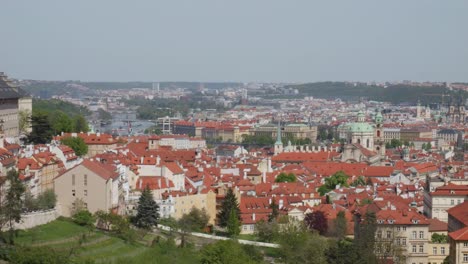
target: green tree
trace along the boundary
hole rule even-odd
[[[347,226],[347,222],[344,211],[339,211],[337,214],[337,216],[333,223],[334,227],[334,234],[337,239],[343,239],[346,235]]]
[[[233,208],[230,213],[227,225],[227,230],[230,237],[235,237],[239,235],[240,233],[241,224],[239,220],[239,216],[234,208]]]
[[[296,182],[296,178],[295,174],[291,173],[287,174],[282,172],[276,177],[275,182]]]
[[[159,207],[156,203],[154,199],[151,191],[148,184],[142,192],[138,202],[137,213],[134,219],[134,224],[138,227],[146,229],[150,229],[156,226],[158,222],[159,218]]]
[[[28,138],[28,142],[35,144],[44,144],[48,143],[52,139],[53,133],[52,127],[51,126],[49,122],[48,116],[46,113],[40,112],[33,112],[32,119],[31,117],[32,128],[32,132],[29,134]]]
[[[364,176],[359,176],[358,178],[351,183],[351,186],[355,187],[360,186],[366,186],[366,180]]]
[[[375,233],[377,229],[376,217],[375,212],[367,211],[363,220],[360,215],[356,213],[354,221],[355,225],[355,230],[354,232],[355,236],[354,243],[359,256],[360,256],[358,263],[367,263],[372,264],[377,263],[377,259],[375,255],[375,243],[376,245],[375,237]]]
[[[255,234],[258,238],[260,241],[267,242],[271,242],[277,239],[279,232],[279,227],[277,223],[275,222],[269,222],[262,220],[261,220],[256,223],[255,228]]]
[[[86,226],[91,227],[94,223],[94,216],[87,210],[79,210],[79,211],[74,214],[73,214],[72,218],[75,223],[82,226]]]
[[[431,238],[431,242],[434,243],[448,243],[448,236],[443,234],[433,233],[435,234],[432,234]]]
[[[81,156],[86,155],[88,151],[88,147],[82,138],[78,137],[66,137],[61,139],[61,143],[73,149],[74,151],[77,156]]]
[[[209,221],[209,217],[205,209],[204,208],[201,210],[195,207],[192,207],[189,213],[185,214],[182,215],[181,219],[179,219],[179,225],[182,230],[185,230],[197,232],[203,231],[206,226],[207,226]]]
[[[239,243],[233,240],[224,240],[209,244],[202,248],[200,256],[201,262],[203,264],[250,264],[261,263],[250,256]]]
[[[38,195],[37,200],[37,204],[39,209],[44,210],[52,209],[55,208],[57,200],[57,197],[54,191],[55,190],[49,189],[45,191]]]
[[[279,206],[276,204],[275,199],[272,199],[271,204],[270,202],[269,208],[272,210],[268,217],[268,222],[271,222],[276,221],[279,215]]]
[[[9,187],[5,195],[4,200],[0,200],[1,201],[0,208],[0,239],[5,243],[14,244],[14,240],[16,235],[14,224],[19,223],[21,219],[21,215],[23,207],[23,203],[22,198],[26,190],[25,186],[23,184],[19,178],[18,172],[14,170],[9,170],[7,173],[6,179],[9,183]],[[5,235],[2,230],[7,230],[7,234]]]
[[[64,113],[64,112],[60,111],[57,111],[49,113],[49,121],[52,127],[55,136],[63,132],[67,132],[65,133],[72,132],[73,130],[73,123],[69,116]]]
[[[238,217],[239,222],[240,220],[240,210],[238,202],[236,197],[232,189],[230,188],[229,188],[222,203],[220,212],[218,214],[219,225],[222,227],[227,227],[231,212],[233,209]]]
[[[287,264],[291,263],[303,263],[326,264],[326,258],[325,253],[328,246],[326,239],[320,236],[315,232],[310,232],[302,225],[295,223],[290,223],[285,225],[279,235],[279,243],[280,245],[279,252],[282,262]]]
[[[359,258],[359,254],[352,240],[345,238],[347,239],[333,240],[329,240],[329,247],[326,253],[327,263],[330,264],[352,264],[359,263],[360,259]]]
[[[78,115],[76,116],[75,116],[73,121],[74,123],[74,131],[78,133],[80,132],[84,132],[85,133],[89,131],[89,127],[87,122],[83,115]]]
[[[343,172],[343,171],[339,171],[337,172],[331,176],[325,179],[325,184],[320,187],[319,187],[318,191],[322,197],[324,195],[328,192],[335,189],[337,185],[348,187],[347,179],[350,177]]]

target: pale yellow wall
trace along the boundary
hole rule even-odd
[[[214,225],[216,217],[216,194],[210,190],[207,194],[200,194],[190,195],[186,196],[174,197],[174,210],[175,208],[174,217],[176,219],[180,219],[183,214],[189,213],[192,207],[200,209],[206,208],[205,209],[209,217],[209,224]]]
[[[73,203],[78,199],[82,199],[87,205],[88,210],[93,213],[99,210],[107,211],[112,208],[111,201],[111,186],[112,180],[106,181],[101,177],[89,170],[84,166],[80,165],[58,177],[54,182],[54,187],[57,197],[57,201],[62,215],[67,217],[71,216],[71,212],[73,207]],[[75,174],[75,185],[72,184],[72,178]],[[84,179],[87,174],[87,184],[85,185]],[[73,190],[75,190],[75,194],[73,197]]]

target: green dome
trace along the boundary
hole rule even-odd
[[[348,126],[348,130],[351,132],[374,132],[374,130],[373,126],[367,123],[362,123],[358,122],[360,123],[349,123]]]

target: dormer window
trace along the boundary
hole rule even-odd
[[[412,220],[413,224],[418,224],[419,222],[419,220],[415,219]]]
[[[389,219],[388,222],[389,224],[393,224],[394,222],[394,220],[393,219]]]
[[[384,222],[384,220],[378,220],[377,221],[379,224],[383,224]]]

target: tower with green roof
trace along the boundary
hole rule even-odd
[[[280,121],[278,121],[277,132],[277,139],[274,145],[274,151],[275,155],[276,155],[283,152],[283,146],[281,132],[281,128]]]

